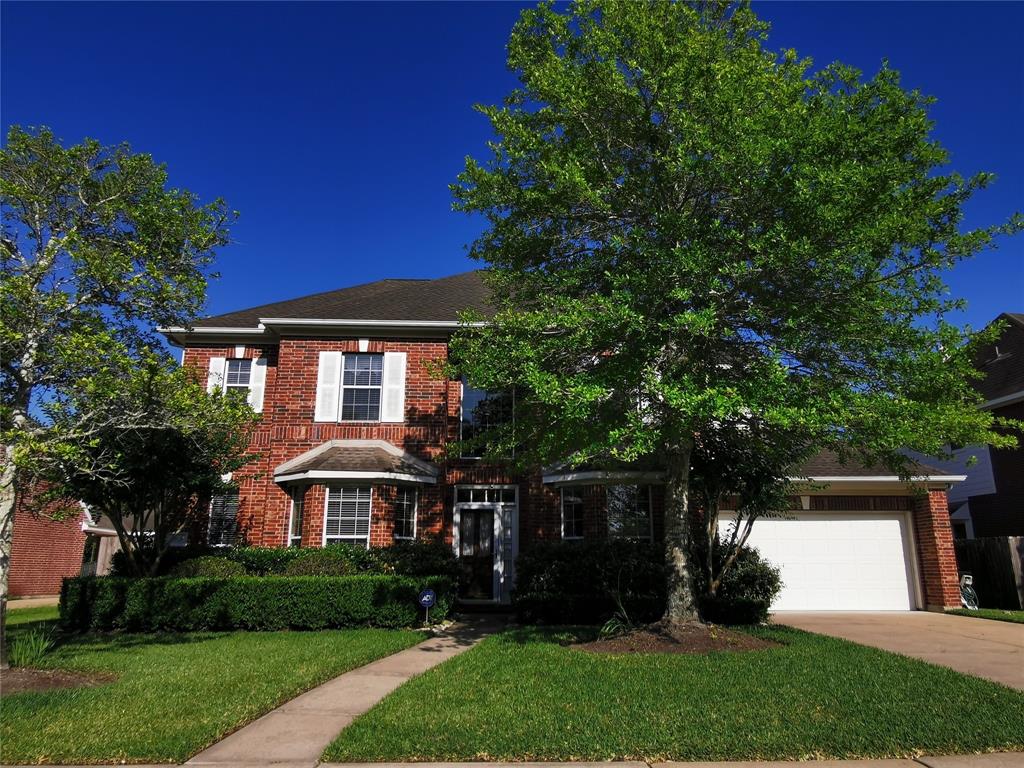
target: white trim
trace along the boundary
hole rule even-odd
[[[460,321],[390,320],[346,319],[312,318],[290,318],[260,317],[259,321],[263,327],[277,326],[308,326],[341,327],[354,326],[388,328],[449,328],[456,329],[462,327],[483,327],[486,323],[482,322],[464,323]]]
[[[345,486],[335,485],[331,486],[327,486],[325,490],[325,494],[322,537],[321,546],[328,546],[326,528],[328,519],[327,516],[330,497],[330,493],[332,489],[340,489]],[[348,486],[351,487],[366,487],[370,490],[369,507],[369,515],[367,521],[366,546],[369,550],[372,528],[373,496],[374,498],[373,485],[367,486]],[[336,543],[341,543],[359,541],[358,537],[339,537],[335,538],[344,540]]]
[[[578,541],[584,539],[583,535],[573,536],[565,536],[565,493],[568,488],[564,486],[559,488],[560,494],[560,539],[567,541]],[[581,506],[583,503],[583,497],[580,495],[575,498],[579,498]]]
[[[413,503],[413,530],[411,536],[399,536],[394,533],[394,526],[392,536],[393,540],[402,541],[416,541],[418,530],[418,505],[419,497],[418,488],[413,488],[396,488],[396,494],[405,491],[410,491],[414,494]],[[398,500],[397,495],[393,507],[393,513],[397,523],[397,504]]]
[[[798,482],[802,481],[821,482],[839,482],[850,483],[863,482],[867,483],[876,482],[959,482],[966,480],[967,475],[927,475],[913,476],[907,479],[891,475],[880,475],[878,476],[818,476],[790,477],[789,480]]]
[[[275,475],[274,482],[281,483],[302,480],[335,480],[339,481],[356,480],[379,480],[384,481],[389,480],[403,482],[425,484],[436,484],[437,480],[435,477],[428,477],[403,473],[363,471],[317,470],[312,470],[293,474]]]
[[[403,351],[389,351],[383,353],[378,419],[382,423],[405,423],[405,396],[407,376],[407,353]]]
[[[492,588],[492,600],[474,600],[470,602],[481,604],[510,603],[511,592],[515,582],[515,560],[518,554],[519,544],[519,486],[515,484],[456,484],[454,488],[453,519],[453,547],[457,558],[461,557],[460,544],[461,510],[486,509],[493,510],[493,535],[492,558],[493,565]],[[515,502],[458,502],[458,489],[515,490]],[[506,537],[508,541],[508,550],[506,553]]]
[[[189,328],[178,326],[171,327],[159,327],[155,330],[165,335],[170,334],[186,333],[191,334],[231,334],[260,335],[264,334],[264,328],[260,327],[255,328],[247,327],[217,327],[209,326],[205,327]]]
[[[659,471],[641,471],[592,470],[588,471],[574,471],[546,474],[541,477],[544,484],[571,485],[594,483],[599,484],[634,484],[641,485],[660,484],[664,483],[664,473]]]
[[[285,542],[286,547],[301,546],[302,536],[302,528],[305,522],[305,488],[296,487],[291,489],[288,494],[290,502],[288,522],[288,526],[286,531]],[[302,521],[299,532],[297,537],[292,534],[292,530],[294,522],[296,503],[296,494],[301,494],[303,511],[302,516]],[[299,539],[297,545],[292,543],[295,538]]]
[[[979,407],[982,410],[989,410],[1007,405],[1011,405],[1024,400],[1024,390],[1021,390],[983,402]]]

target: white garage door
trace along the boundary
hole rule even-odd
[[[772,610],[911,610],[915,603],[906,519],[903,514],[865,513],[796,513],[792,519],[756,520],[748,543],[757,548],[764,557],[781,569],[783,586]],[[719,530],[725,535],[732,522],[722,519]]]

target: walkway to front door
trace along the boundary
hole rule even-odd
[[[912,612],[784,612],[773,614],[773,622],[832,636],[914,657],[968,674],[986,678],[1024,691],[1024,629],[1020,624],[938,613],[918,611]]]
[[[409,679],[472,647],[484,637],[501,626],[494,618],[481,616],[456,625],[439,635],[415,646],[346,673],[293,699],[191,758],[186,766],[258,766],[287,763],[289,768],[312,767],[317,764],[324,749],[347,725]]]

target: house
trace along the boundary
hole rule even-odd
[[[448,445],[511,414],[509,398],[474,389],[463,381],[438,379],[431,364],[445,360],[462,309],[489,310],[487,289],[478,270],[435,280],[384,280],[209,317],[188,328],[165,329],[168,340],[183,348],[183,363],[205,372],[209,389],[240,393],[263,415],[252,445],[262,458],[237,479],[237,490],[212,502],[209,530],[210,543],[316,547],[335,542],[377,546],[407,539],[439,538],[453,547],[466,569],[465,600],[506,603],[514,586],[516,553],[539,542],[615,535],[658,540],[662,534],[663,494],[658,472],[540,471],[515,476],[473,457],[445,458]],[[905,609],[956,607],[960,599],[945,491],[956,478],[922,466],[913,488],[877,468],[848,467],[823,454],[803,470],[826,489],[802,496],[792,519],[757,522],[752,542],[782,568],[785,585],[776,609]]]
[[[948,494],[954,537],[966,539],[989,537],[1024,536],[1024,441],[1014,448],[994,448],[988,445],[956,446],[951,459],[942,461],[929,458],[929,463],[951,474],[964,474],[967,480],[952,488]],[[979,350],[975,364],[984,377],[975,385],[985,400],[980,407],[999,417],[1024,420],[1024,313],[1002,313],[993,322],[1002,322],[1005,326],[999,338],[993,343]]]

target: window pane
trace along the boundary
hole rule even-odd
[[[515,503],[516,499],[516,493],[515,489],[501,489],[500,500],[505,503]]]
[[[289,535],[289,544],[292,546],[298,546],[301,542],[304,507],[304,497],[301,490],[294,490],[292,494],[292,506]]]
[[[381,389],[357,388],[350,388],[346,387],[343,392],[343,396],[341,416],[341,420],[375,421],[379,420]]]
[[[651,535],[651,528],[649,494],[649,486],[609,486],[607,490],[609,535],[618,537],[648,540]]]
[[[492,393],[472,387],[463,377],[462,384],[461,423],[461,440],[466,441],[473,440],[493,429],[512,420],[513,412],[513,397],[511,392]],[[463,448],[463,457],[478,457],[483,451],[483,446],[468,446]]]
[[[370,521],[370,506],[371,489],[367,487],[337,487],[328,489],[327,509],[325,519],[325,536],[328,542],[347,541],[364,545],[368,544]]]
[[[398,488],[395,504],[395,519],[394,538],[400,538],[411,539],[415,537],[416,512],[416,489]]]
[[[562,535],[567,539],[583,537],[583,501],[576,491],[569,489],[562,489],[562,522],[563,526]]]
[[[226,383],[227,387],[237,386],[248,387],[250,383],[251,369],[252,361],[247,359],[232,359],[227,361]]]
[[[215,546],[230,546],[235,543],[237,535],[237,515],[239,503],[239,492],[235,490],[215,497],[211,500],[210,520],[208,538],[208,544]]]
[[[456,501],[462,503],[467,503],[471,501],[471,490],[467,488],[458,488],[456,495]]]

